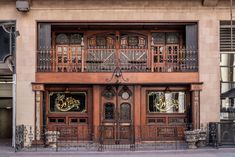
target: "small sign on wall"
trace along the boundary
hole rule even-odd
[[[34,84],[36,83],[32,84],[32,90],[35,91],[44,91],[44,85],[42,84]]]
[[[193,91],[201,91],[202,89],[202,84],[191,84],[190,90]]]

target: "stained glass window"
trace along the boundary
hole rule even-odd
[[[110,103],[106,103],[104,106],[104,117],[106,120],[110,120],[114,119],[114,104]]]
[[[123,103],[122,105],[121,103],[120,110],[120,120],[131,120],[131,107],[129,103]]]
[[[58,35],[57,35],[56,39],[56,43],[59,44],[69,44],[69,39],[67,35],[65,34],[60,34]]]
[[[166,33],[166,43],[169,44],[178,44],[179,42],[179,33],[173,32],[168,32],[170,33]]]
[[[68,92],[70,93],[64,92],[50,92],[49,95],[50,107],[50,111],[53,112],[79,112],[86,113],[86,92]]]
[[[73,34],[69,33],[59,33],[61,34],[57,34],[56,37],[56,44],[79,44],[79,46],[82,42],[83,35],[82,34],[74,33]]]
[[[161,32],[159,33],[152,33],[153,43],[156,44],[164,44],[165,42],[165,33]]]
[[[154,113],[154,112],[163,113],[184,113],[185,111],[185,98],[186,100],[185,92],[165,92],[155,91],[151,91],[147,93],[148,107],[148,111]]]

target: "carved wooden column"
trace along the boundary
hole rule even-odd
[[[32,89],[35,93],[35,129],[34,127],[35,131],[35,139],[40,140],[40,133],[42,121],[43,111],[42,107],[43,107],[42,103],[43,101],[43,97],[44,85],[42,84],[33,83],[32,85]]]
[[[94,85],[93,88],[93,118],[94,134],[94,139],[92,140],[98,140],[99,136],[99,132],[100,120],[100,106],[101,108],[100,101],[101,93],[100,86],[98,85]]]
[[[192,98],[192,117],[193,129],[199,129],[200,127],[200,92],[202,88],[202,84],[191,84]]]
[[[135,92],[134,101],[134,118],[133,116],[134,120],[134,128],[135,134],[134,132],[135,137],[135,141],[138,141],[139,140],[141,135],[140,133],[141,131],[140,132],[141,128],[141,87],[140,85],[136,85],[135,87],[134,85],[134,94]]]

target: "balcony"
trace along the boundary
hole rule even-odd
[[[72,46],[62,46],[64,45],[51,48],[40,48],[37,52],[37,72],[46,72],[52,73],[56,72],[63,73],[69,73],[100,72],[112,72],[117,66],[124,72],[134,72],[138,73],[149,72],[153,73],[156,72],[160,73],[181,72],[198,72],[198,51],[192,48],[184,48],[172,45],[173,46],[150,46],[150,48],[130,46],[124,47],[120,47],[119,49],[110,47],[100,46],[86,48],[82,45]]]

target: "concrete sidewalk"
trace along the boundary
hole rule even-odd
[[[102,152],[92,151],[81,152],[77,151],[71,152],[72,151],[65,152],[60,150],[59,152],[51,151],[52,152],[48,152],[41,150],[36,151],[38,152],[31,151],[33,152],[23,152],[25,151],[17,152],[15,153],[13,148],[11,146],[11,141],[9,140],[0,140],[0,157],[78,157],[76,156],[83,157],[121,157],[119,156],[126,157],[235,157],[235,147],[231,148],[224,148],[216,149],[212,148],[204,149],[198,149],[192,150],[188,149],[180,150],[166,150],[144,151],[106,151]]]
[[[125,152],[116,152],[118,151],[112,152],[41,152],[19,152],[15,153],[13,149],[8,148],[7,151],[4,147],[0,147],[0,157],[78,157],[76,156],[83,157],[94,157],[92,156],[101,157],[121,157],[119,156],[126,157],[145,157],[143,156],[150,157],[201,157],[235,157],[235,148],[230,148],[210,149],[206,149],[186,150],[165,150],[149,151],[145,151]]]

